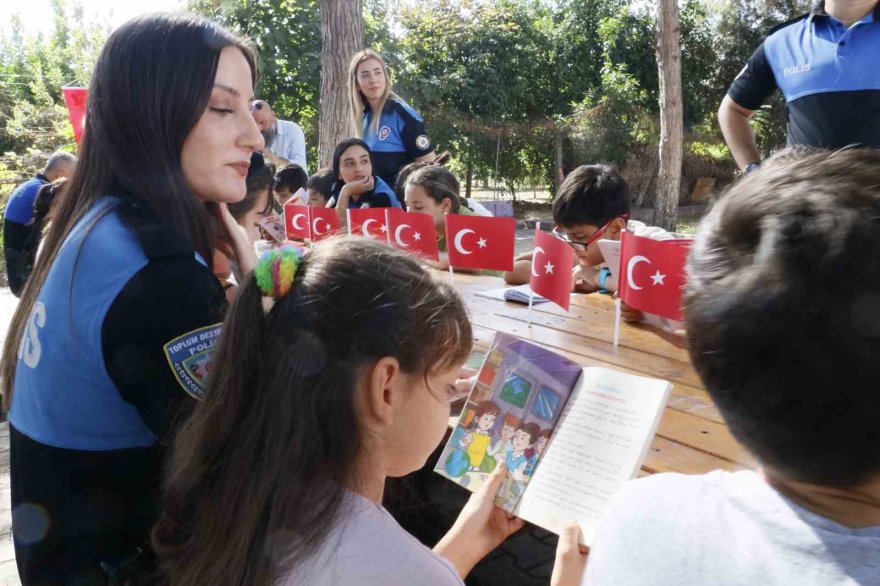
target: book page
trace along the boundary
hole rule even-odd
[[[436,466],[435,471],[473,492],[483,485],[500,461],[507,466],[508,474],[496,497],[496,504],[508,511],[514,510],[540,461],[546,446],[571,392],[583,372],[580,365],[545,349],[507,334],[498,333],[488,353]]]
[[[671,386],[665,381],[631,375],[603,368],[583,368],[583,374],[570,397],[542,458],[515,512],[523,519],[557,533],[563,522],[570,519],[580,522],[586,545],[592,544],[598,523],[608,501],[624,482],[637,474],[660,420]]]

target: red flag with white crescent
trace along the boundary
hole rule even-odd
[[[73,128],[75,140],[78,144],[84,134],[88,91],[86,88],[65,87],[61,90],[68,110],[69,120]]]
[[[512,270],[513,265],[515,234],[515,218],[503,218],[446,214],[445,223],[449,264],[454,267],[496,270]]]
[[[337,210],[333,208],[308,207],[309,213],[309,223],[312,241],[317,242],[324,239],[339,233],[340,229],[340,224]]]
[[[636,309],[677,321],[683,321],[683,316],[681,304],[683,291],[686,280],[685,264],[692,240],[680,239],[659,241],[623,232],[621,240],[620,264],[618,274],[618,292],[622,302]]]
[[[304,240],[311,237],[309,207],[288,201],[283,207],[284,221],[287,239],[291,240]]]
[[[536,227],[534,239],[535,246],[533,251],[530,286],[534,292],[554,302],[567,311],[569,307],[572,288],[572,269],[574,265],[574,252],[570,245],[559,238],[544,232]]]
[[[347,210],[348,218],[348,231],[349,235],[366,237],[386,242],[389,242],[389,232],[386,220],[386,208],[350,208]]]
[[[427,213],[408,212],[395,208],[384,208],[389,238],[389,243],[407,252],[413,253],[432,260],[439,260],[439,252],[436,229],[433,217]]]

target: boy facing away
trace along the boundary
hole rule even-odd
[[[562,184],[553,203],[553,219],[556,225],[554,232],[568,242],[574,250],[576,264],[573,268],[573,283],[575,292],[590,293],[600,291],[616,292],[617,280],[604,265],[604,259],[598,244],[599,239],[619,240],[623,231],[627,230],[636,235],[661,240],[669,239],[673,236],[661,228],[647,226],[643,223],[629,219],[631,207],[631,193],[625,180],[609,165],[585,165],[577,168],[568,175]],[[533,251],[516,257],[513,270],[504,273],[504,278],[507,283],[516,285],[528,283],[530,279]]]
[[[758,471],[716,471],[703,475],[660,474],[629,482],[613,500],[603,520],[587,564],[585,583],[592,586],[711,584],[716,586],[775,585],[880,585],[880,321],[880,151],[850,150],[797,157],[783,156],[736,184],[702,222],[692,249],[685,300],[685,317],[692,361],[734,435],[761,463]]]

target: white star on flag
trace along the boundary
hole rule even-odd
[[[545,268],[545,274],[553,274],[554,265],[550,262],[548,261],[544,268]]]
[[[660,285],[665,285],[664,280],[666,276],[666,275],[661,274],[659,270],[655,273],[655,274],[650,277],[653,281],[653,286]]]
[[[414,240],[416,241],[420,241],[421,237],[421,234],[418,232],[414,232]]]
[[[482,248],[486,247],[487,244],[485,238],[481,237],[478,241],[477,243],[480,248]]]
[[[385,224],[381,224],[380,227],[380,231],[383,233],[387,233],[387,225]]]

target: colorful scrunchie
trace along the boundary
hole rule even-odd
[[[260,257],[254,269],[254,276],[257,284],[264,296],[278,300],[287,294],[293,285],[295,274],[303,255],[300,249],[292,245],[288,245],[264,252]]]

